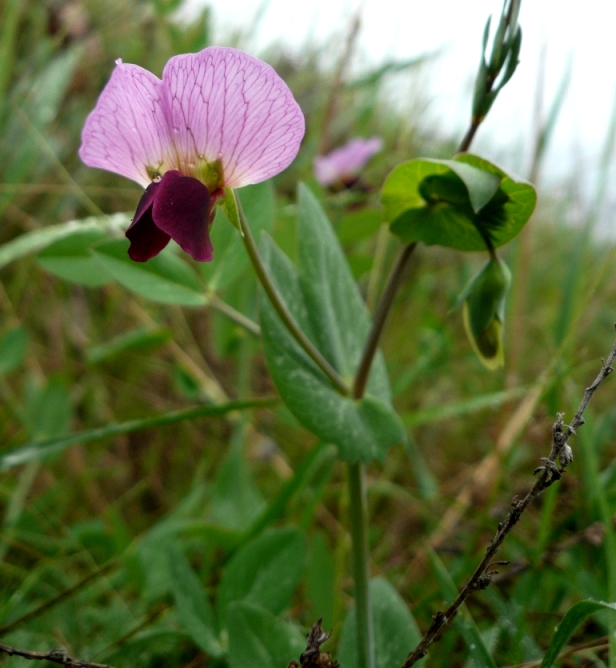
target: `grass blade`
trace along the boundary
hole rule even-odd
[[[200,406],[170,412],[161,415],[118,423],[111,423],[104,426],[86,430],[65,436],[41,441],[35,441],[18,446],[7,448],[0,452],[0,472],[4,471],[16,466],[62,450],[71,445],[88,442],[150,428],[158,427],[201,417],[219,416],[237,410],[244,410],[252,408],[262,408],[272,406],[278,402],[277,398],[268,397],[250,400],[229,402],[224,404]]]

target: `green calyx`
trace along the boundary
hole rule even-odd
[[[201,160],[194,166],[194,177],[203,183],[208,189],[210,194],[223,187],[224,179],[222,163],[219,159],[212,162]]]

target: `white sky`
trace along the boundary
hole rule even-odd
[[[541,50],[546,49],[544,110],[549,108],[569,59],[573,58],[571,80],[561,117],[548,155],[546,181],[552,181],[576,171],[594,171],[606,135],[616,88],[616,56],[615,52],[616,0],[523,0],[520,17],[523,39],[520,66],[510,83],[503,89],[474,145],[475,150],[522,175],[527,172],[534,104]],[[298,49],[308,40],[326,44],[333,35],[342,49],[340,36],[361,3],[363,10],[363,20],[354,67],[377,66],[390,58],[405,59],[442,48],[445,53],[429,71],[428,91],[434,100],[432,112],[440,130],[458,138],[467,124],[470,111],[471,82],[478,65],[482,30],[489,14],[500,15],[501,0],[341,0],[265,0],[207,0],[213,10],[215,37],[220,43],[231,30],[240,28],[250,36],[249,49],[256,54],[273,41],[283,41]],[[192,6],[207,2],[203,0],[186,0]],[[261,8],[263,12],[256,27],[255,19]]]

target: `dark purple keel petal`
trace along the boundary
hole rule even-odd
[[[197,261],[211,261],[213,257],[213,248],[209,237],[208,216],[210,200],[210,194],[206,187],[195,178],[183,176],[177,170],[170,170],[165,173],[155,192],[152,210],[152,219],[157,227],[177,242],[184,251],[188,253]]]
[[[126,232],[126,236],[131,242],[128,252],[129,256],[133,261],[144,262],[157,255],[169,242],[170,236],[155,225],[152,215],[153,206],[160,183],[155,181],[147,187],[139,202],[132,222]]]

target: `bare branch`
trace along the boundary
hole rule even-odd
[[[473,592],[487,587],[492,582],[494,571],[490,570],[497,552],[508,534],[518,521],[530,503],[555,482],[561,478],[573,457],[568,440],[584,422],[583,415],[591,398],[604,380],[610,375],[616,354],[616,341],[607,360],[602,362],[602,367],[594,381],[586,390],[581,403],[569,426],[564,424],[562,412],[558,414],[552,430],[552,443],[549,457],[541,458],[542,464],[534,471],[541,474],[532,488],[522,500],[514,496],[508,516],[498,525],[498,529],[487,549],[484,557],[469,580],[449,607],[445,612],[440,611],[435,614],[428,630],[416,648],[409,654],[401,668],[409,668],[426,655],[429,647],[441,634],[455,616],[459,608]]]
[[[38,652],[19,649],[0,643],[0,652],[13,656],[18,656],[26,659],[33,660],[48,661],[60,664],[74,668],[112,668],[110,665],[91,662],[73,658],[68,655],[64,649],[53,649],[46,652]]]

